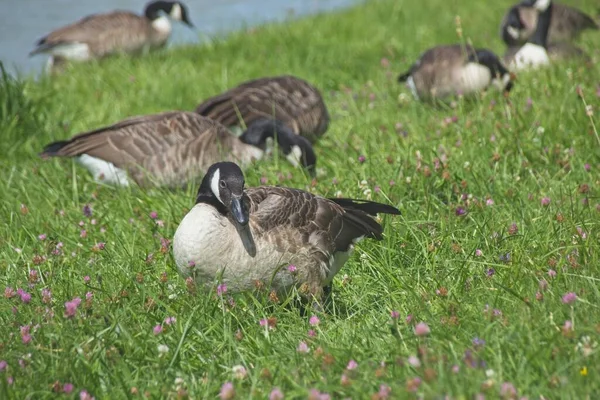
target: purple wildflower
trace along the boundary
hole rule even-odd
[[[569,292],[565,294],[564,294],[562,298],[562,302],[565,304],[570,304],[574,303],[577,299],[577,295],[573,292]]]
[[[546,207],[550,204],[551,200],[549,197],[543,197],[541,200],[541,205],[545,207]]]
[[[455,211],[456,216],[462,216],[466,214],[467,212],[465,208],[461,207],[457,207]]]
[[[359,163],[361,163],[361,164],[365,162],[366,161],[366,157],[364,155],[360,155],[358,158]]]
[[[235,396],[235,390],[233,385],[231,382],[227,382],[222,385],[222,386],[220,390],[219,397],[223,400],[230,400],[234,398]]]
[[[314,315],[310,317],[309,322],[310,325],[315,326],[319,324],[320,323],[320,319],[315,315]]]
[[[430,329],[428,325],[424,322],[420,322],[415,326],[414,331],[415,335],[418,336],[425,336],[429,334],[430,333]]]
[[[358,367],[358,363],[354,360],[350,360],[346,368],[348,370],[353,370],[357,368]]]
[[[27,304],[28,303],[31,301],[31,294],[19,288],[18,290],[17,288],[17,294],[19,295],[22,302]]]
[[[269,400],[283,400],[284,396],[282,391],[277,387],[276,387],[272,389],[269,396]]]
[[[87,205],[84,205],[82,211],[84,216],[89,218],[90,217],[93,215],[92,208],[89,204],[85,204]]]
[[[297,348],[297,352],[301,353],[305,353],[305,354],[309,352],[310,350],[307,344],[303,341],[301,341],[298,346]]]
[[[81,300],[79,297],[75,297],[70,301],[65,302],[64,307],[65,305],[65,312],[64,316],[67,318],[71,318],[75,316],[76,314],[77,309],[81,302]]]
[[[227,288],[226,284],[219,284],[217,287],[216,291],[218,296],[222,296],[227,292]]]

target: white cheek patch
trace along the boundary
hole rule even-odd
[[[219,188],[220,175],[220,171],[218,168],[213,175],[212,179],[211,180],[211,189],[213,193],[219,201],[219,202],[223,203],[220,197]]]
[[[534,5],[535,6],[533,7],[542,12],[547,10],[550,5],[551,0],[537,0]]]
[[[516,28],[512,26],[508,26],[506,29],[509,35],[514,39],[518,39],[519,37],[519,30]]]
[[[182,17],[182,11],[181,6],[177,3],[175,3],[172,7],[172,9],[170,13],[170,15],[174,20],[181,21]]]
[[[302,151],[299,146],[295,145],[294,145],[288,155],[286,155],[286,159],[295,167],[299,167],[301,162],[302,156]]]
[[[406,84],[410,90],[416,100],[419,100],[419,96],[417,90],[414,80],[412,76],[411,76],[407,79]]]

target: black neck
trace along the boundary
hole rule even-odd
[[[547,38],[552,15],[553,5],[554,4],[550,3],[546,10],[538,13],[538,17],[536,29],[531,37],[528,42],[537,45],[547,48]]]

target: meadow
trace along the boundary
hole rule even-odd
[[[199,46],[178,47],[136,58],[118,57],[75,67],[53,79],[3,76],[0,91],[0,289],[0,399],[82,398],[230,398],[518,399],[598,398],[600,394],[600,198],[600,141],[597,118],[600,101],[600,34],[586,33],[579,42],[595,60],[588,66],[574,60],[544,70],[520,73],[508,99],[493,90],[478,97],[435,106],[417,103],[395,79],[429,46],[466,40],[502,53],[497,24],[510,2],[373,0],[347,10],[237,32]],[[245,172],[247,185],[278,184],[305,189],[320,195],[368,198],[399,207],[403,215],[384,218],[384,241],[363,241],[334,282],[333,307],[327,312],[302,314],[285,299],[274,299],[264,291],[243,294],[205,293],[179,277],[171,254],[171,239],[179,222],[193,204],[196,187],[178,191],[112,187],[95,183],[87,172],[69,160],[41,160],[37,155],[46,143],[134,115],[177,109],[193,110],[200,101],[248,79],[285,73],[299,76],[320,87],[333,119],[328,132],[316,146],[319,174],[314,181],[281,159],[263,160]],[[593,0],[569,2],[592,14]]]

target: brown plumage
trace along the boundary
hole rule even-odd
[[[406,83],[415,97],[422,100],[441,99],[460,93],[467,95],[483,91],[492,85],[502,90],[510,91],[512,83],[510,74],[494,53],[489,50],[476,48],[467,45],[457,44],[435,46],[423,52],[409,70],[398,77],[398,81]]]
[[[313,143],[326,132],[329,124],[329,114],[319,91],[306,81],[296,77],[285,75],[286,76],[265,77],[245,82],[221,94],[208,99],[202,103],[196,108],[196,112],[200,114],[216,120],[228,127],[242,126],[242,122],[247,126],[257,119],[266,118],[275,118],[288,126],[297,134],[304,136]]]
[[[261,187],[244,189],[244,177],[239,167],[231,163],[219,163],[210,167],[199,189],[195,205],[181,222],[174,236],[173,249],[177,266],[183,277],[192,276],[202,285],[211,285],[219,276],[231,291],[252,290],[259,281],[280,293],[285,293],[295,287],[306,295],[313,295],[320,300],[324,288],[328,286],[350,256],[356,243],[363,238],[382,239],[383,228],[373,217],[378,213],[401,214],[396,208],[379,203],[346,199],[326,199],[301,190],[281,187]]]
[[[49,61],[49,67],[59,66],[67,60],[83,61],[102,58],[115,53],[135,53],[143,50],[161,47],[165,45],[171,33],[171,25],[166,15],[160,15],[162,11],[172,18],[193,26],[187,17],[187,10],[183,3],[176,1],[153,1],[146,6],[145,15],[141,16],[128,11],[119,10],[107,13],[93,14],[69,25],[60,28],[48,34],[37,42],[37,47],[30,54],[48,53],[52,55]]]
[[[152,115],[138,116],[129,118],[110,126],[79,134],[68,140],[49,144],[42,153],[43,157],[55,156],[70,157],[77,157],[80,162],[89,169],[97,180],[104,180],[109,183],[128,185],[127,180],[121,182],[125,175],[112,173],[106,166],[97,166],[93,159],[104,161],[125,172],[140,186],[147,186],[152,183],[173,187],[185,184],[189,179],[200,175],[213,163],[224,160],[234,160],[244,165],[262,156],[263,151],[256,147],[243,143],[218,122],[191,112],[172,111]]]
[[[589,29],[596,30],[600,28],[600,24],[591,17],[578,9],[561,3],[553,2],[553,8],[548,37],[548,44],[552,44],[571,41],[577,39],[582,32]],[[504,16],[500,25],[500,34],[502,39],[510,46],[525,44],[535,31],[537,23],[538,13],[532,6],[518,4],[510,8]],[[518,37],[511,36],[507,30],[509,26],[513,26],[518,32]]]

